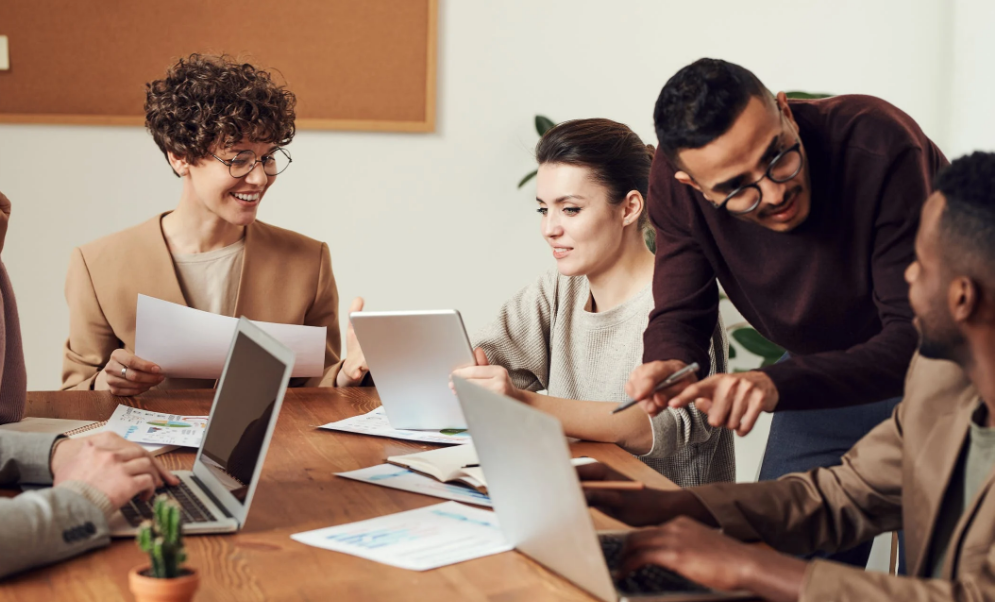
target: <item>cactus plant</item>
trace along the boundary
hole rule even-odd
[[[179,505],[167,496],[161,495],[154,501],[153,520],[147,520],[140,526],[136,537],[138,545],[142,551],[149,554],[151,563],[148,576],[163,579],[175,578],[181,575],[181,565],[186,559],[181,526],[182,522]]]

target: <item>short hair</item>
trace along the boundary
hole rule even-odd
[[[645,144],[627,125],[604,118],[590,118],[563,122],[548,130],[538,142],[535,151],[537,164],[566,164],[590,168],[593,179],[608,189],[609,204],[615,205],[620,204],[631,190],[638,190],[644,198],[644,207],[639,219],[639,227],[645,227],[648,221],[645,201],[648,196],[648,182],[654,151],[654,147]]]
[[[228,55],[213,56],[194,53],[179,61],[168,70],[165,78],[146,84],[146,126],[164,155],[168,152],[191,163],[204,159],[214,148],[231,146],[243,140],[281,145],[290,144],[295,133],[295,95],[273,81],[268,72],[259,70],[250,64],[238,62]]]
[[[981,279],[987,286],[995,286],[995,153],[982,152],[978,151],[957,159],[936,175],[933,189],[942,193],[946,201],[946,206],[940,220],[940,235],[943,241],[943,253],[950,267],[967,270],[969,276]]]
[[[668,80],[660,92],[654,111],[654,123],[661,151],[673,162],[680,150],[701,148],[726,133],[747,105],[751,97],[772,98],[771,94],[754,74],[741,66],[718,59],[702,58],[683,68]]]

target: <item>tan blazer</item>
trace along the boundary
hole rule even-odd
[[[713,513],[726,533],[744,540],[761,540],[782,551],[797,554],[845,549],[882,533],[904,528],[907,564],[914,579],[870,572],[822,560],[815,560],[807,571],[802,600],[825,601],[914,600],[918,601],[995,600],[995,492],[995,470],[987,479],[960,520],[952,536],[943,568],[943,580],[926,579],[928,552],[943,497],[969,431],[971,417],[980,397],[957,364],[915,356],[907,377],[904,398],[891,417],[866,435],[845,455],[841,466],[785,476],[777,481],[743,485],[717,484],[691,489]]]
[[[137,298],[139,293],[187,306],[179,284],[172,259],[161,230],[160,215],[144,223],[73,249],[65,289],[70,315],[70,334],[64,348],[62,389],[91,389],[97,373],[106,363],[114,350],[122,347],[134,353]],[[338,319],[338,296],[327,245],[294,232],[256,221],[247,227],[242,270],[236,301],[235,316],[245,316],[253,320],[326,327],[325,374],[296,384],[333,386],[341,364],[339,357],[341,341]],[[204,381],[209,387],[215,381]]]

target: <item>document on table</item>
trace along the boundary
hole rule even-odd
[[[468,431],[458,429],[430,430],[399,430],[391,427],[383,408],[379,407],[369,413],[320,426],[320,428],[375,436],[440,444],[462,444],[472,442]]]
[[[500,529],[497,517],[493,512],[452,502],[440,504],[363,521],[295,534],[291,538],[304,544],[354,555],[385,564],[411,570],[422,571],[511,550],[513,546],[508,543]]]
[[[461,502],[474,505],[492,507],[492,503],[487,495],[467,486],[441,482],[434,478],[420,474],[409,469],[389,464],[382,464],[371,467],[347,472],[336,473],[338,476],[373,484]]]
[[[199,448],[208,422],[208,416],[190,416],[169,414],[144,410],[119,404],[107,422],[100,430],[109,430],[132,442],[157,446],[181,446]]]
[[[221,375],[238,319],[203,311],[138,294],[135,345],[135,355],[161,366],[165,376],[178,378],[218,379]],[[314,377],[323,375],[326,338],[326,327],[321,327],[263,322],[253,322],[293,351],[296,357],[292,377]]]

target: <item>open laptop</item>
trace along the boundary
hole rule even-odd
[[[351,323],[362,348],[390,425],[396,429],[428,429],[467,428],[458,401],[449,388],[449,378],[454,369],[475,364],[473,353],[458,310],[436,310],[429,311],[351,312]]]
[[[293,352],[244,317],[239,320],[216,392],[209,419],[192,471],[176,471],[180,485],[161,489],[156,493],[166,493],[180,504],[183,517],[183,533],[191,534],[234,532],[243,527],[255,492],[295,360]],[[152,503],[134,499],[110,519],[111,536],[133,536],[143,519],[152,517]]]
[[[596,533],[575,469],[571,464],[568,444],[558,420],[528,406],[455,377],[454,381],[458,397],[470,428],[491,499],[504,535],[520,551],[569,580],[599,599],[610,602],[629,600],[665,600],[669,602],[743,599],[745,594],[727,594],[708,589],[655,565],[647,565],[623,580],[613,581],[609,570],[617,568],[625,533]]]

